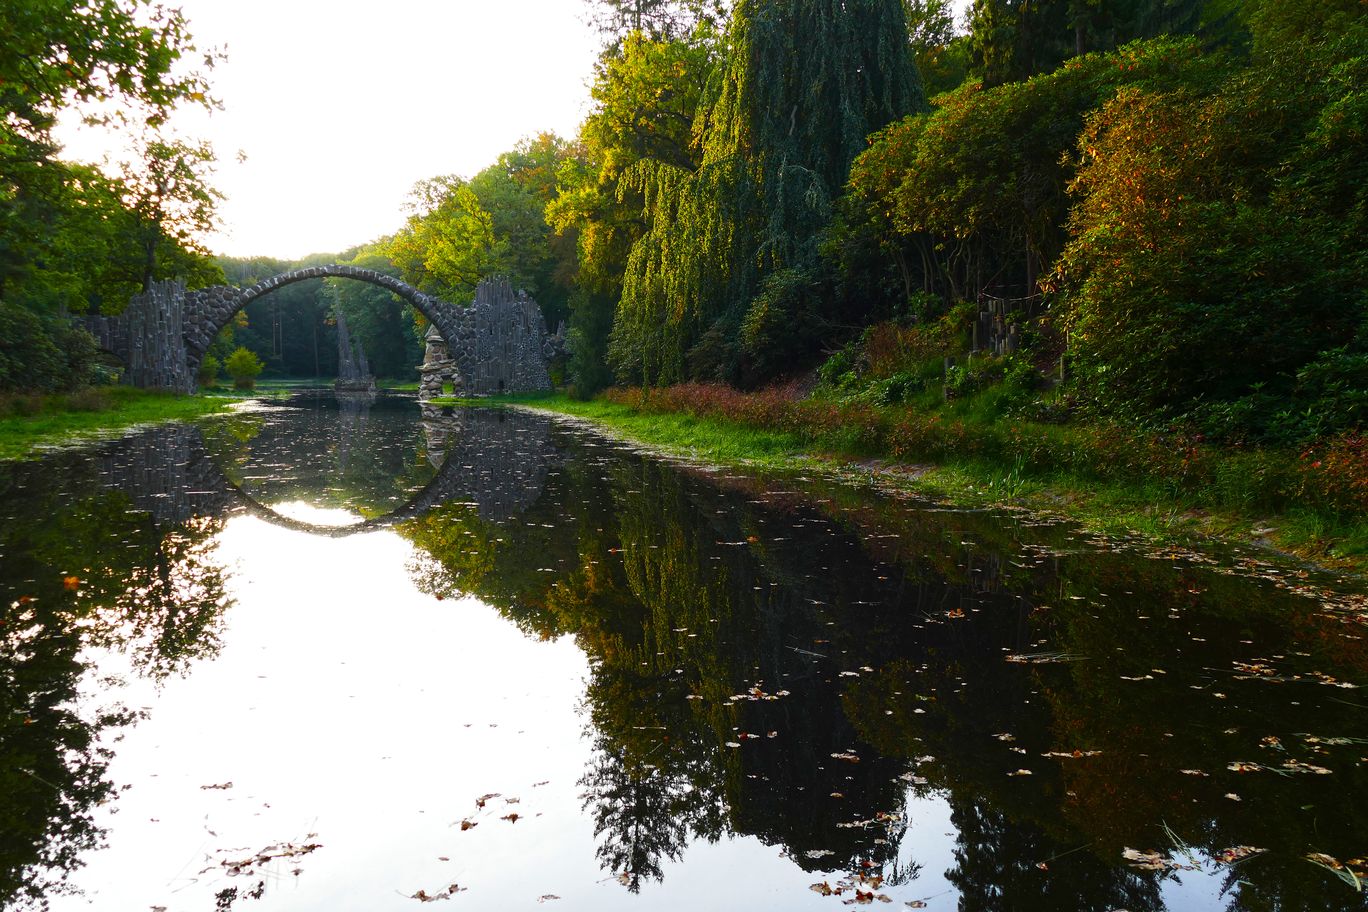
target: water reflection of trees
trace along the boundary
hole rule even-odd
[[[45,907],[46,897],[62,892],[68,873],[80,864],[81,854],[103,841],[92,808],[115,795],[106,770],[111,754],[102,744],[113,731],[134,721],[135,713],[117,704],[98,706],[106,688],[90,689],[91,650],[123,653],[136,673],[160,680],[217,653],[226,599],[223,569],[213,557],[211,541],[222,521],[207,517],[170,523],[134,506],[136,494],[118,486],[130,476],[149,478],[160,486],[166,478],[147,471],[148,440],[136,438],[102,447],[97,458],[62,454],[40,462],[0,464],[0,552],[5,558],[0,581],[0,906]],[[174,448],[160,447],[158,458],[175,461]]]
[[[1341,621],[1294,594],[1175,562],[1097,551],[1066,529],[1036,528],[989,515],[909,510],[834,486],[817,498],[773,494],[745,481],[714,482],[621,453],[572,449],[538,501],[515,521],[488,525],[466,510],[432,513],[408,533],[427,553],[414,572],[432,592],[475,592],[533,635],[573,635],[593,663],[585,707],[596,751],[582,783],[604,867],[634,889],[661,874],[691,840],[751,833],[813,870],[872,868],[904,881],[918,876],[917,863],[896,869],[907,774],[925,778],[914,791],[948,797],[957,831],[955,864],[946,877],[963,892],[962,909],[1039,908],[1160,910],[1162,876],[1121,866],[1123,847],[1170,849],[1162,824],[1206,855],[1243,843],[1273,850],[1228,874],[1228,909],[1365,908],[1301,857],[1307,851],[1362,855],[1363,802],[1353,746],[1339,753],[1336,777],[1243,776],[1225,768],[1245,754],[1272,763],[1259,739],[1280,734],[1289,757],[1314,758],[1295,731],[1368,737],[1364,722],[1329,700],[1314,675],[1288,688],[1236,679],[1234,663],[1260,654],[1284,656],[1284,670],[1363,682],[1366,651]],[[1030,653],[1085,657],[1083,661],[1006,662],[1007,655]]]

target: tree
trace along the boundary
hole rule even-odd
[[[155,279],[186,272],[194,273],[208,266],[209,251],[203,246],[203,235],[217,224],[216,206],[223,196],[208,183],[216,159],[211,145],[204,141],[194,143],[153,133],[139,142],[138,149],[140,162],[122,162],[126,204],[134,219],[134,231],[141,257],[139,282],[145,291]],[[196,276],[190,274],[192,288]]]
[[[256,354],[247,348],[239,346],[225,362],[224,367],[233,378],[235,388],[249,390],[254,388],[256,378],[264,368],[264,364]]]
[[[627,186],[642,197],[641,218],[648,228],[631,249],[609,355],[619,376],[651,383],[673,382],[687,376],[755,380],[774,371],[777,359],[789,364],[815,343],[814,330],[832,315],[811,291],[818,267],[820,242],[852,160],[864,148],[867,134],[927,103],[907,49],[907,23],[896,0],[805,0],[795,3],[741,0],[727,34],[728,52],[711,82],[711,98],[696,122],[702,141],[702,163],[695,171],[660,162],[640,162],[627,176]]]
[[[52,0],[6,4],[0,22],[0,146],[0,297],[6,308],[22,308],[37,316],[41,330],[33,339],[32,361],[41,361],[42,338],[59,348],[66,348],[63,310],[117,309],[127,302],[125,231],[129,218],[121,187],[87,167],[59,162],[52,130],[61,114],[75,108],[89,122],[119,128],[131,125],[159,128],[180,103],[215,106],[202,72],[184,64],[197,51],[180,11],[133,0],[99,0],[78,4]],[[218,56],[213,51],[202,57],[203,69],[211,69]],[[45,382],[36,378],[21,383],[41,388]]]
[[[453,174],[421,181],[414,186],[408,205],[410,214],[404,227],[385,246],[384,253],[397,268],[405,281],[426,292],[456,303],[470,302],[480,280],[506,266],[507,244],[496,237],[492,217],[468,182]]]
[[[729,0],[591,0],[590,23],[612,43],[618,43],[635,33],[654,40],[668,40],[683,37],[700,25],[719,26],[726,20],[730,4]]]
[[[570,371],[576,393],[588,395],[612,381],[608,361],[609,337],[629,255],[646,228],[641,217],[642,197],[623,177],[639,163],[649,160],[693,171],[701,162],[701,151],[692,131],[708,76],[717,58],[717,37],[708,27],[701,27],[683,39],[653,41],[640,34],[631,35],[601,55],[591,93],[596,105],[583,123],[575,149],[559,161],[556,198],[547,205],[546,218],[560,238],[573,243],[576,255],[569,323]]]

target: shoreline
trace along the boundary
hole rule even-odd
[[[1077,479],[1071,483],[1020,476],[1014,467],[977,459],[946,463],[905,462],[830,450],[804,441],[795,433],[709,416],[641,410],[603,400],[577,401],[558,395],[547,397],[506,397],[462,402],[458,404],[507,407],[560,416],[588,426],[612,438],[637,445],[660,456],[716,465],[779,470],[823,470],[878,487],[890,493],[932,498],[955,507],[1025,510],[1038,516],[1073,521],[1087,531],[1109,535],[1137,535],[1156,545],[1192,546],[1233,545],[1256,549],[1279,561],[1298,563],[1349,578],[1368,577],[1368,554],[1332,554],[1325,540],[1306,541],[1289,537],[1283,530],[1289,522],[1314,525],[1317,518],[1200,508],[1176,498],[1156,498],[1145,486]]]
[[[120,435],[136,427],[188,420],[229,411],[242,399],[198,394],[178,394],[141,390],[120,386],[91,388],[71,394],[14,398],[8,400],[9,407],[0,419],[0,460],[20,460],[41,456],[45,451],[84,444]]]

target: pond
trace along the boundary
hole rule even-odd
[[[750,473],[669,462],[545,416],[483,408],[423,416],[412,398],[349,399],[307,393],[197,425],[170,425],[0,468],[0,903],[5,909],[190,910],[336,910],[561,908],[582,910],[831,909],[865,905],[938,910],[1363,910],[1368,844],[1368,606],[1349,583],[1232,549],[1201,554],[1100,537],[1022,513],[953,510],[834,477]]]

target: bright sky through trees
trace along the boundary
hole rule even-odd
[[[382,4],[341,0],[322,6],[305,0],[181,0],[199,48],[223,47],[229,58],[208,75],[225,110],[208,115],[186,110],[173,123],[184,135],[211,139],[221,160],[215,181],[227,198],[221,209],[223,230],[208,241],[214,251],[235,255],[301,256],[311,252],[340,250],[397,230],[403,223],[402,203],[415,181],[443,173],[474,174],[523,136],[550,129],[570,138],[586,112],[587,86],[600,41],[585,23],[585,8],[574,0],[390,0]],[[103,131],[68,128],[60,134],[66,145],[64,157],[92,161],[121,155]]]

